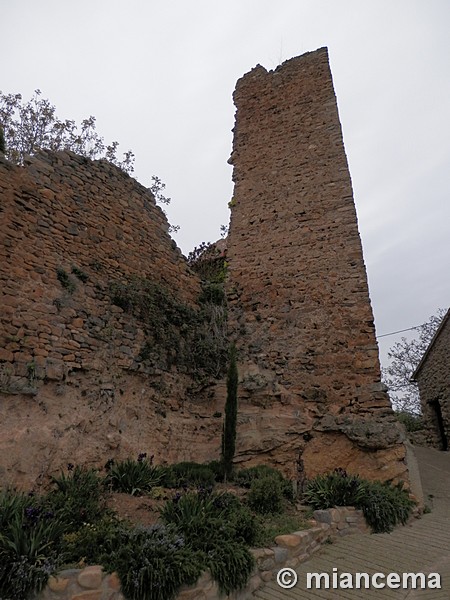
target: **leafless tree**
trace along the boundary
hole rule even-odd
[[[419,394],[417,384],[411,378],[413,374],[430,343],[446,312],[444,309],[438,309],[436,314],[430,317],[426,323],[415,328],[418,334],[414,339],[410,340],[403,336],[400,342],[396,342],[389,350],[388,355],[390,365],[382,370],[383,382],[387,385],[394,408],[399,411],[418,415],[421,411]]]

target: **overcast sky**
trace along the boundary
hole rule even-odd
[[[237,79],[259,63],[271,70],[286,59],[327,45],[351,174],[378,335],[424,323],[438,308],[450,305],[450,201],[450,0],[201,0],[0,0],[2,19],[2,52],[0,90],[22,94],[28,99],[36,87],[56,105],[59,117],[79,120],[93,114],[97,119],[97,130],[107,141],[118,140],[123,150],[132,149],[136,155],[135,178],[149,186],[153,173],[163,179],[172,202],[168,209],[170,222],[182,226],[175,239],[185,255],[199,242],[218,239],[220,226],[229,222],[228,202],[232,195],[232,169],[227,163],[231,150],[234,119],[233,92]],[[382,362],[388,349],[400,336],[380,339]]]

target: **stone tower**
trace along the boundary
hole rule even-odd
[[[239,80],[233,96],[237,111],[231,160],[235,185],[228,246],[229,270],[230,328],[239,349],[240,401],[237,460],[246,463],[263,459],[300,479],[339,467],[373,478],[407,478],[403,440],[381,380],[377,344],[351,183],[326,47],[287,61],[271,72],[259,65]]]

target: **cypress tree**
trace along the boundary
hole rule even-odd
[[[0,154],[5,154],[6,152],[6,145],[3,127],[0,124]]]
[[[237,415],[237,403],[238,375],[235,346],[233,345],[230,350],[230,359],[227,377],[227,396],[225,408],[225,416],[222,441],[222,459],[224,467],[225,477],[228,478],[231,476],[233,465],[233,459],[235,454]]]

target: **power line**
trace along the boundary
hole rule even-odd
[[[419,329],[421,326],[422,328],[424,324],[420,325],[418,325],[413,327],[384,334],[376,336],[377,339],[383,337],[385,337],[393,335],[400,333]]]

